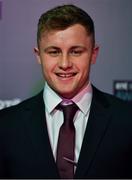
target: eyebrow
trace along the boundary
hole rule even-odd
[[[71,49],[81,48],[85,49],[86,47],[82,45],[74,45],[76,46],[72,46]]]
[[[45,48],[44,51],[46,51],[50,49],[62,49],[60,47],[54,46],[49,46]],[[82,45],[74,45],[76,46],[71,46],[70,49],[72,49],[81,48],[86,49],[86,47]]]

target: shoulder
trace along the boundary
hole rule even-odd
[[[124,100],[118,98],[113,95],[106,93],[102,91],[101,91],[95,87],[93,85],[93,97],[96,101],[104,106],[108,106],[112,111],[116,111],[118,114],[118,110],[121,113],[126,113],[124,112],[131,114],[132,116],[132,103],[124,101]]]
[[[23,113],[23,111],[30,109],[36,108],[34,107],[40,105],[43,103],[43,94],[41,91],[40,93],[32,97],[27,99],[16,105],[0,110],[0,120],[3,118],[9,117],[16,116],[19,114]]]

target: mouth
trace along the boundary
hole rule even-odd
[[[72,78],[78,73],[56,73],[56,74],[59,78],[66,79]]]

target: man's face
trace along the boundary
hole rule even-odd
[[[58,30],[47,33],[43,36],[41,38],[39,45],[39,49],[35,48],[35,50],[37,57],[39,63],[41,64],[44,77],[50,87],[57,93],[63,97],[67,98],[71,98],[73,97],[79,92],[87,85],[89,81],[89,77],[90,69],[91,64],[95,63],[98,51],[98,47],[93,47],[93,43],[90,35],[89,37],[85,29],[82,25],[78,24],[76,24],[64,30]]]

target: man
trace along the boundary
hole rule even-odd
[[[3,178],[56,178],[119,178],[132,178],[132,118],[131,107],[123,101],[96,89],[90,82],[89,78],[91,65],[95,63],[99,49],[95,42],[94,25],[93,21],[89,15],[81,9],[73,5],[63,5],[50,10],[45,13],[40,17],[38,25],[37,41],[38,45],[34,50],[38,61],[41,65],[45,81],[44,91],[33,97],[15,106],[5,109],[0,112],[0,177]],[[74,124],[74,130],[66,141],[65,138],[62,143],[65,147],[62,151],[64,154],[74,144],[74,159],[69,159],[69,157],[63,157],[63,161],[65,165],[59,163],[59,153],[62,146],[59,146],[61,133],[60,132],[64,120],[63,111],[59,108],[60,104],[64,106],[68,106],[74,104],[77,108],[76,112],[73,118]],[[71,164],[70,168],[74,167],[73,171],[74,175],[69,176],[67,170],[64,168]],[[75,145],[72,140],[72,137],[75,137]],[[68,128],[67,134],[70,132]],[[67,136],[66,133],[63,137]]]

